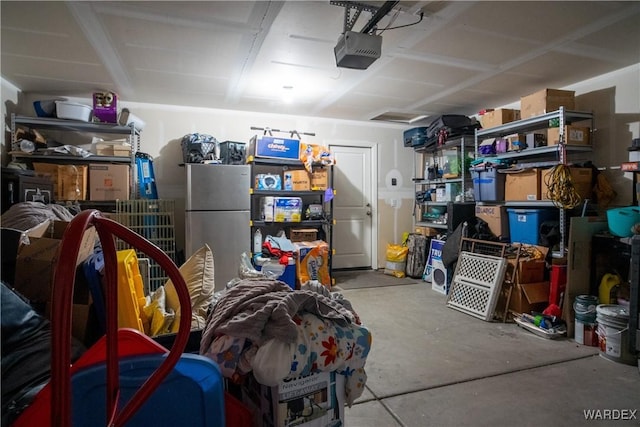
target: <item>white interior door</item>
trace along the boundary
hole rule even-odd
[[[375,221],[376,201],[373,195],[373,183],[377,182],[374,175],[376,169],[374,164],[376,157],[372,146],[346,146],[330,144],[330,149],[336,158],[333,186],[336,191],[333,207],[335,222],[333,233],[333,247],[335,251],[332,261],[332,269],[363,268],[378,268],[374,261],[377,255],[374,243],[377,230]]]

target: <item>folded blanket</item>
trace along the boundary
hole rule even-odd
[[[258,346],[270,339],[275,338],[286,343],[294,343],[298,337],[297,325],[292,318],[298,313],[307,312],[332,321],[341,326],[345,326],[356,322],[356,315],[337,301],[309,290],[301,290],[293,291],[286,283],[275,280],[255,279],[245,279],[229,289],[218,301],[211,312],[204,329],[200,347],[201,355],[207,350],[216,336],[225,335],[249,339],[252,343]]]

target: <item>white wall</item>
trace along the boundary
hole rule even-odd
[[[633,192],[632,175],[628,173],[623,173],[618,169],[621,163],[629,160],[629,153],[626,149],[631,146],[632,139],[640,137],[640,63],[595,78],[571,85],[567,89],[576,91],[576,108],[580,110],[593,111],[595,124],[593,161],[596,166],[601,169],[619,196],[613,203],[622,206],[631,204]]]

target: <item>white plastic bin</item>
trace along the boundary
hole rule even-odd
[[[56,114],[58,118],[82,121],[87,122],[91,120],[92,107],[82,104],[75,103],[64,101],[56,101]]]

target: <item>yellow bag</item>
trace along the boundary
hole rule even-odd
[[[384,274],[391,275],[400,278],[406,277],[405,276],[406,261],[408,252],[408,247],[404,245],[387,244],[386,257],[386,265],[384,270]]]

